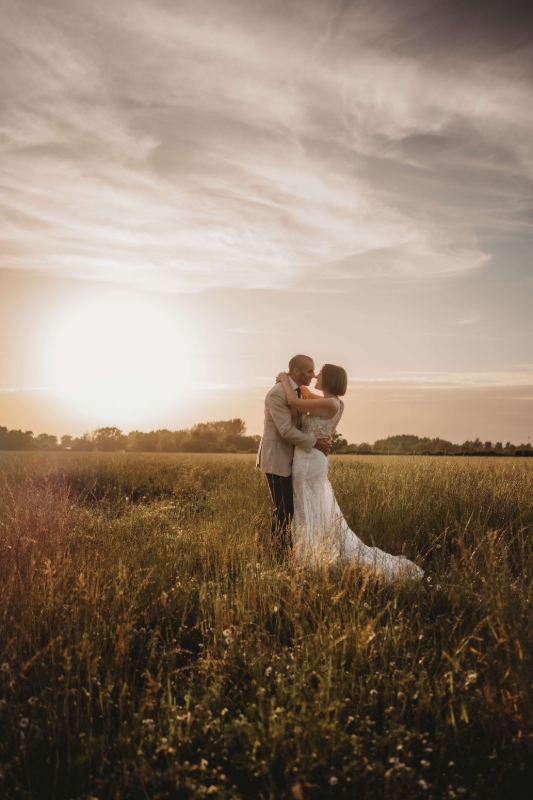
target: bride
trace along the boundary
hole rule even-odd
[[[387,580],[400,579],[420,579],[424,573],[421,569],[402,555],[396,557],[377,548],[365,545],[349,527],[338,506],[328,476],[329,463],[327,457],[317,449],[307,452],[296,446],[292,468],[294,503],[294,516],[292,526],[292,534],[295,557],[299,563],[332,562],[340,560],[355,560],[359,565],[374,570]],[[347,386],[347,376],[344,368],[330,364],[325,364],[316,379],[315,387],[322,395],[312,393],[306,386],[300,386],[301,400],[292,387],[287,372],[280,373],[276,379],[282,383],[289,404],[302,414],[302,431],[310,433],[319,438],[332,437],[344,411],[344,404],[340,397],[345,394]]]

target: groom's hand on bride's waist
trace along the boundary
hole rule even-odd
[[[331,445],[331,441],[330,438],[318,438],[314,446],[314,447],[327,456],[329,453]]]

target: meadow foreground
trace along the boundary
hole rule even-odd
[[[530,461],[408,457],[333,457],[331,471],[332,487],[352,529],[366,542],[420,561],[427,576],[420,585],[383,584],[352,568],[304,572],[276,566],[269,542],[271,505],[264,476],[254,469],[254,456],[50,454],[0,454],[0,584],[2,593],[0,641],[0,791],[5,798],[249,798],[469,798],[527,799],[533,779],[533,613],[533,465]]]

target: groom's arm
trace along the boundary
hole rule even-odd
[[[311,451],[317,440],[313,435],[305,433],[299,430],[292,424],[291,413],[285,397],[276,393],[270,395],[268,402],[269,409],[275,424],[281,436],[287,441],[296,446],[299,446],[307,452]]]

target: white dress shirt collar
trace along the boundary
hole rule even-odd
[[[298,388],[298,384],[289,376],[289,381],[294,391],[297,391],[299,387]]]

